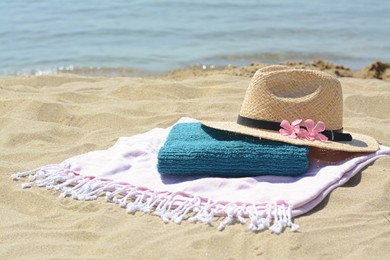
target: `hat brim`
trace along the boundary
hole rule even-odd
[[[304,139],[295,139],[287,137],[282,135],[276,131],[264,130],[240,125],[234,122],[203,121],[201,121],[202,124],[208,127],[225,131],[248,135],[261,138],[270,140],[283,142],[295,145],[304,146],[309,146],[329,150],[343,151],[348,152],[376,152],[379,148],[378,142],[372,137],[360,134],[348,132],[352,135],[352,141],[339,142],[329,141],[324,142],[316,141],[312,141]]]

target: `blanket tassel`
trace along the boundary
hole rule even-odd
[[[59,198],[64,198],[69,196],[76,200],[96,200],[99,196],[104,195],[106,200],[117,204],[129,213],[134,213],[138,211],[146,213],[154,212],[154,214],[160,216],[164,223],[172,222],[179,224],[184,220],[191,222],[199,222],[212,225],[215,217],[225,217],[218,226],[218,230],[223,230],[227,226],[238,222],[242,224],[246,224],[246,218],[249,218],[249,230],[256,232],[268,229],[275,234],[280,234],[287,226],[292,231],[297,231],[298,226],[292,222],[291,205],[284,202],[278,201],[274,203],[266,203],[258,205],[250,205],[234,203],[225,204],[183,193],[167,192],[155,192],[146,189],[118,183],[114,181],[97,178],[81,176],[69,170],[69,166],[53,165],[48,165],[40,168],[25,172],[12,174],[11,176],[15,181],[28,176],[29,182],[22,183],[22,188],[28,188],[35,186],[61,191]]]

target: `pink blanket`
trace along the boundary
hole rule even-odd
[[[221,230],[227,225],[237,221],[245,224],[249,219],[249,229],[253,231],[268,229],[276,233],[280,233],[288,226],[293,232],[299,227],[292,222],[292,217],[297,216],[309,211],[319,203],[335,188],[345,183],[363,168],[377,159],[390,154],[390,147],[380,146],[380,150],[375,153],[358,157],[333,165],[327,165],[318,161],[311,161],[311,167],[307,173],[298,177],[287,177],[267,176],[244,178],[205,178],[193,177],[161,176],[156,169],[158,151],[165,141],[170,129],[156,129],[131,137],[120,137],[115,145],[107,150],[95,151],[70,158],[59,164],[45,166],[28,172],[13,174],[15,180],[29,175],[29,182],[21,184],[26,188],[34,185],[61,191],[60,197],[70,196],[78,200],[96,200],[101,194],[105,194],[106,200],[117,203],[131,213],[136,211],[153,212],[161,217],[164,222],[172,221],[178,224],[185,220],[192,222],[203,222],[211,225],[216,220],[215,216],[224,216],[217,227]],[[184,118],[178,122],[190,122],[196,120]]]

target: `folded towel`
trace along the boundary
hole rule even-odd
[[[309,161],[308,156],[309,148],[302,146],[296,146],[284,143],[256,138],[209,128],[199,123],[182,123],[176,125],[172,128],[164,145],[160,150],[158,154],[158,170],[160,174],[167,174],[189,176],[197,176],[201,175],[210,176],[239,177],[267,175],[292,176],[297,176],[306,172],[309,167]]]

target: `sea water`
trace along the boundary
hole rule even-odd
[[[189,1],[185,0],[54,0],[0,0],[0,75],[17,74],[47,74],[65,71],[86,74],[130,75],[138,72],[161,73],[180,68],[196,65],[214,66],[245,65],[255,61],[270,64],[288,61],[308,61],[318,59],[324,59],[358,69],[375,60],[390,62],[390,1],[369,0],[329,0],[325,1],[303,0],[266,0],[262,1],[246,0],[206,0]]]

